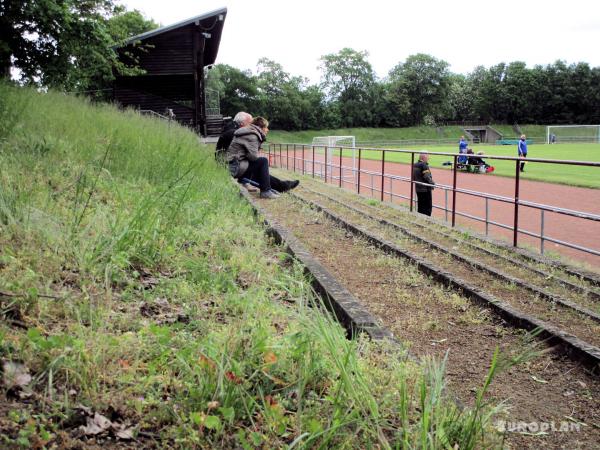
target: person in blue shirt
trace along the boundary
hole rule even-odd
[[[518,145],[518,154],[520,158],[526,158],[527,156],[527,146],[526,137],[523,133],[520,138]],[[522,161],[520,164],[520,171],[524,173],[525,161]]]
[[[462,135],[459,142],[459,154],[466,154],[467,150],[468,144],[465,139]],[[467,157],[465,156],[459,156],[458,159],[458,164],[466,164],[467,162]]]

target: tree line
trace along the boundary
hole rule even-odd
[[[336,53],[324,55],[320,58],[321,83],[311,84],[305,77],[291,75],[277,62],[265,58],[259,59],[256,72],[217,63],[207,74],[207,87],[220,93],[222,113],[229,115],[245,110],[268,117],[276,128],[290,130],[355,127],[394,127],[469,121],[484,122],[559,124],[574,123],[600,123],[600,67],[591,67],[584,62],[569,65],[562,61],[528,68],[524,62],[500,63],[488,68],[479,66],[467,75],[451,73],[447,62],[426,54],[411,55],[391,69],[385,77],[378,79],[369,61],[367,52],[346,48]],[[157,24],[137,11],[128,11],[113,0],[22,0],[18,1],[0,1],[0,77],[18,76],[22,83],[72,92],[84,92],[108,100],[115,75],[139,74],[141,69],[118,60],[114,47],[130,37],[157,28]]]
[[[569,65],[562,61],[528,68],[524,62],[500,63],[488,68],[478,65],[469,75],[451,73],[447,62],[426,54],[414,54],[392,68],[385,78],[378,79],[369,63],[367,52],[346,48],[337,53],[324,55],[320,59],[321,83],[311,85],[307,79],[287,73],[279,63],[263,58],[258,61],[256,73],[223,64],[215,65],[209,73],[207,87],[220,93],[221,111],[231,116],[242,109],[269,117],[276,128],[290,130],[354,127],[394,127],[441,124],[450,122],[521,123],[559,124],[578,123],[600,123],[600,67],[591,67],[584,62]]]
[[[86,92],[100,98],[109,99],[109,95],[103,92],[110,90],[115,75],[137,74],[141,71],[134,65],[126,65],[118,59],[114,47],[131,37],[159,27],[154,21],[147,19],[138,11],[128,11],[124,6],[116,4],[113,0],[28,0],[13,1],[0,1],[0,78],[16,76],[21,83],[71,92]]]

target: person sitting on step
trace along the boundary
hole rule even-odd
[[[259,157],[259,151],[263,142],[265,141],[269,130],[268,125],[268,121],[262,117],[255,117],[248,126],[240,128],[235,131],[233,139],[227,150],[226,158],[231,175],[237,179],[245,178],[259,184],[261,198],[272,199],[277,198],[279,194],[293,189],[298,186],[300,180],[286,181],[280,180],[269,173],[268,159],[264,157]]]

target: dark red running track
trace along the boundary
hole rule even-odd
[[[600,215],[600,190],[575,187],[521,179],[519,200],[522,200]],[[544,212],[544,235],[574,244],[600,251],[600,223],[550,212]],[[457,188],[476,191],[513,198],[515,193],[515,179],[506,177],[459,172],[457,176]],[[385,167],[384,200],[408,205],[408,201],[397,196],[410,197],[410,183],[400,180],[391,180],[386,177],[392,175],[410,178],[410,165],[386,162]],[[544,247],[546,252],[559,253],[578,261],[583,261],[600,272],[600,257],[546,241]],[[456,211],[485,219],[485,199],[457,192]],[[489,220],[513,227],[514,219],[514,205],[488,199]],[[519,229],[539,234],[541,230],[541,211],[520,205],[519,210]],[[381,199],[381,176],[362,173],[361,178],[361,193]],[[285,152],[280,162],[279,155],[272,161],[274,165],[302,172],[301,153],[297,152],[294,162],[292,150],[286,162]],[[445,219],[446,213],[434,206],[444,208],[446,201],[444,189],[435,189],[433,196],[435,218]],[[352,158],[343,158],[343,188],[356,190],[351,171]],[[435,183],[452,186],[453,171],[432,168]],[[485,224],[470,218],[457,215],[455,222],[485,233]],[[505,239],[512,243],[512,231],[489,224],[489,236]],[[540,251],[540,239],[519,233],[519,246],[528,246]],[[333,169],[328,164],[328,183],[339,184],[339,159],[335,156]],[[381,172],[381,161],[362,159],[361,171]],[[323,164],[319,164],[319,159],[323,162],[323,155],[316,155],[315,173],[324,175]],[[306,161],[306,173],[312,173],[312,161]],[[448,191],[448,209],[452,209],[452,192]],[[449,212],[447,220],[452,220]],[[330,180],[332,170],[334,179]]]

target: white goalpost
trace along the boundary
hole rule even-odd
[[[343,181],[349,178],[355,183],[357,179],[356,150],[355,144],[356,144],[355,136],[320,136],[318,137],[313,137],[312,146],[317,149],[322,148],[327,157],[327,170],[331,175],[335,166],[340,164],[334,162],[334,151],[339,150],[341,147],[344,151],[347,149],[351,149],[352,159],[352,173],[350,177],[343,175]],[[320,164],[321,173],[323,171],[323,164]]]
[[[546,127],[546,144],[565,143],[573,143],[577,142],[590,143],[600,143],[600,125],[555,125]]]

